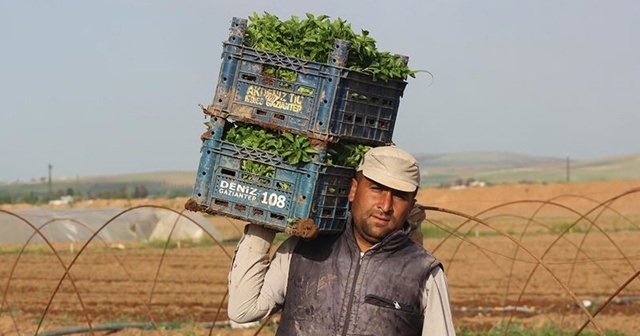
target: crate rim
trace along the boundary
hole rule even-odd
[[[292,56],[284,54],[249,47],[242,44],[238,44],[227,41],[223,41],[223,54],[225,54],[226,50],[225,46],[229,45],[237,48],[246,49],[279,57],[283,57],[295,59],[300,61],[305,64],[312,64],[320,66],[332,67],[341,70],[339,77],[344,78],[348,78],[348,73],[355,73],[368,78],[373,82],[385,83],[392,82],[407,85],[408,81],[405,79],[390,79],[386,81],[377,79],[371,74],[357,70],[345,67],[333,65],[326,63],[321,63],[316,61],[299,58]],[[285,66],[281,66],[281,67],[289,69],[296,71],[300,71],[298,69],[294,69],[290,67]]]

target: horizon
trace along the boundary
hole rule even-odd
[[[103,178],[136,175],[162,174],[171,173],[191,173],[196,174],[197,169],[174,169],[152,170],[112,173],[92,175],[59,176],[52,172],[52,181],[60,182],[69,180],[84,179]],[[410,153],[420,161],[429,156],[439,156],[462,155],[474,156],[478,154],[504,154],[516,157],[525,157],[532,161],[524,165],[535,163],[536,160],[556,160],[559,162],[565,162],[567,158],[546,156],[529,155],[511,152],[497,151],[475,151],[471,152],[432,153]],[[0,179],[0,184],[8,185],[15,184],[21,184],[46,183],[48,176],[31,177],[25,180],[20,179],[10,180],[4,180]],[[621,154],[617,155],[586,159],[574,159],[568,158],[574,163],[580,163],[596,161],[606,161],[615,158],[634,156],[640,156],[640,151],[635,153]],[[434,167],[421,167],[421,170],[430,170]]]

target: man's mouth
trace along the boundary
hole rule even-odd
[[[384,222],[388,222],[391,221],[391,218],[386,216],[380,215],[372,215],[372,217],[378,221]]]

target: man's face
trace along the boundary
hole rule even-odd
[[[362,251],[366,251],[373,245],[380,241],[390,233],[402,227],[415,202],[415,192],[404,192],[389,188],[365,177],[357,173],[357,177],[353,179],[349,195],[349,200],[351,203],[351,209],[354,226],[354,233],[359,246]]]

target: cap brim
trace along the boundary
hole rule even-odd
[[[390,188],[401,191],[406,192],[413,192],[417,190],[417,186],[413,184],[397,178],[391,175],[389,175],[387,171],[368,167],[362,170],[362,174],[366,177],[378,183]]]

